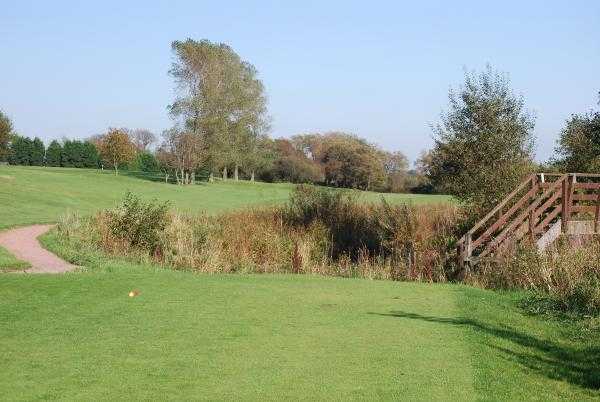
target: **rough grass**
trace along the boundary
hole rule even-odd
[[[60,168],[10,166],[0,166],[0,228],[37,223],[54,223],[64,212],[73,211],[85,215],[115,205],[128,190],[147,199],[155,198],[161,201],[171,201],[173,207],[182,212],[199,212],[216,213],[250,206],[279,204],[287,200],[294,186],[286,183],[278,184],[239,182],[230,181],[226,182],[204,183],[193,186],[179,186],[146,180],[124,175],[116,176],[110,172],[101,172],[97,170]],[[439,202],[449,201],[451,197],[434,195],[384,194],[385,198],[392,203],[411,202],[416,203]],[[374,201],[382,197],[379,193],[359,192],[361,200]]]
[[[174,268],[209,273],[301,273],[379,279],[432,281],[441,282],[446,281],[447,244],[452,238],[452,230],[457,214],[456,208],[448,204],[429,206],[391,206],[383,204],[368,205],[353,203],[341,203],[327,212],[328,219],[319,218],[306,224],[286,222],[287,208],[269,208],[230,212],[214,216],[167,213],[158,205],[128,195],[121,204],[110,210],[100,212],[91,217],[80,217],[72,213],[62,217],[57,227],[60,240],[70,249],[79,251],[82,255],[99,249],[113,255],[128,257],[129,261],[153,262]],[[86,265],[86,261],[80,261],[78,265]]]
[[[30,267],[29,263],[19,260],[2,247],[0,247],[0,271],[5,271],[22,270]]]

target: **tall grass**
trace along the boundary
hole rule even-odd
[[[538,295],[534,298],[537,302],[529,305],[534,309],[548,309],[585,315],[600,315],[600,242],[596,239],[592,239],[582,247],[573,248],[567,240],[563,240],[542,254],[536,248],[530,245],[525,245],[503,255],[482,262],[468,280],[472,284],[484,287],[498,289],[525,289],[532,290]]]
[[[59,224],[58,231],[65,238],[103,250],[108,253],[152,261],[178,269],[187,269],[210,273],[225,272],[263,273],[286,272],[380,279],[446,281],[447,244],[453,240],[452,230],[458,211],[452,205],[428,206],[390,206],[384,201],[369,205],[361,204],[347,194],[300,186],[285,207],[250,210],[216,216],[171,214],[161,205],[153,206],[135,199],[129,194],[115,210],[103,211],[90,218],[68,217]]]

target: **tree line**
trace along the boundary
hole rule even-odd
[[[169,72],[175,83],[176,97],[167,107],[174,125],[163,132],[160,140],[148,130],[113,129],[84,141],[72,140],[51,143],[46,151],[41,140],[16,136],[7,117],[0,114],[0,159],[19,164],[79,167],[104,167],[114,169],[130,168],[158,172],[180,184],[191,184],[200,179],[212,181],[215,177],[240,179],[320,184],[330,186],[379,191],[439,192],[454,195],[480,212],[496,203],[527,174],[535,170],[564,170],[586,172],[600,172],[600,111],[573,115],[566,123],[557,143],[556,157],[541,166],[534,161],[534,116],[526,109],[524,98],[513,93],[507,75],[487,67],[483,72],[465,72],[464,84],[457,90],[450,90],[447,110],[433,129],[435,144],[419,158],[413,170],[409,170],[406,157],[400,152],[388,152],[356,135],[340,132],[312,133],[274,139],[269,136],[270,126],[265,89],[256,69],[226,44],[188,39],[171,43],[174,60]]]

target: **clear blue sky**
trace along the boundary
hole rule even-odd
[[[165,106],[173,99],[173,83],[167,72],[172,61],[170,42],[188,37],[228,43],[245,59],[256,66],[266,86],[273,123],[272,136],[290,136],[301,132],[339,130],[356,133],[391,150],[401,150],[412,159],[432,144],[430,124],[435,123],[446,106],[448,89],[461,84],[463,68],[480,70],[489,62],[493,67],[509,73],[514,90],[525,97],[527,107],[536,113],[537,156],[541,161],[551,155],[557,135],[570,113],[585,112],[595,106],[600,88],[600,1],[499,1],[493,2],[401,1],[304,1],[300,2],[168,1],[157,4],[121,0],[96,2],[30,1],[5,1],[0,8],[0,108],[10,116],[20,134],[44,138],[84,137],[104,131],[108,126],[145,127],[158,133],[171,125]]]

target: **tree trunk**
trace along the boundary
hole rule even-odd
[[[115,171],[115,175],[118,175],[118,166],[115,162],[114,167]]]
[[[169,174],[167,173],[165,173],[165,183],[168,183]]]
[[[236,164],[234,168],[234,180],[237,181],[239,180],[239,168],[237,164]]]
[[[191,184],[194,185],[195,185],[195,173],[196,172],[192,171],[191,176]]]
[[[211,184],[214,180],[214,176],[212,170],[209,174],[208,182],[209,181]]]
[[[251,179],[250,177],[251,182],[254,182],[255,180],[255,173],[253,169],[251,172]]]
[[[184,184],[188,185],[190,183],[189,172],[185,172],[185,182]]]
[[[227,167],[224,167],[223,170],[223,181],[226,181],[227,179]]]

